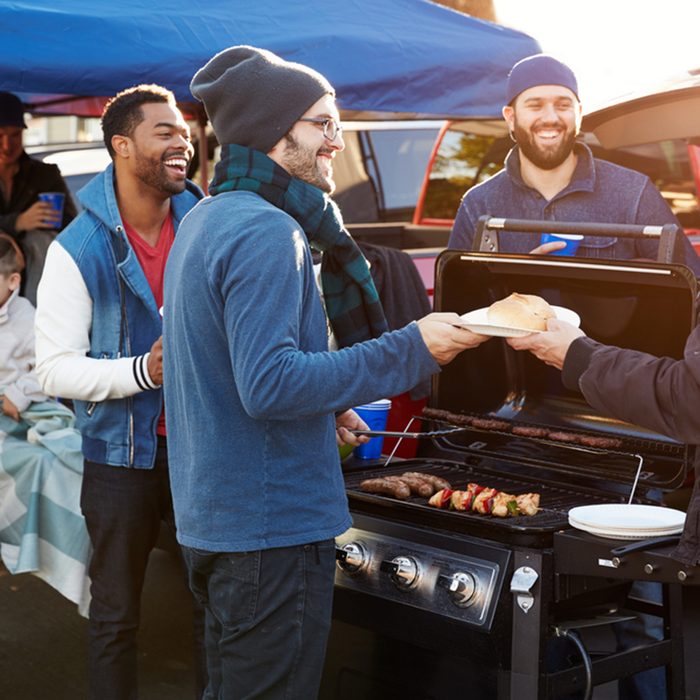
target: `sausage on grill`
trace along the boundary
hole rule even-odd
[[[365,480],[360,483],[360,489],[365,492],[390,496],[401,500],[405,500],[409,498],[411,494],[409,486],[404,482],[397,479],[395,480],[384,478],[375,478]]]
[[[581,435],[579,438],[579,443],[585,446],[603,449],[617,449],[623,446],[622,440],[615,438],[591,436],[587,435]]]
[[[476,428],[484,430],[505,431],[510,430],[510,423],[498,419],[478,418],[471,418],[471,425]]]
[[[512,427],[512,434],[534,438],[546,438],[549,433],[549,429],[535,426],[526,426],[516,425]]]
[[[578,436],[574,434],[561,431],[553,431],[548,433],[548,439],[559,442],[577,444],[578,442]]]
[[[418,472],[406,472],[399,478],[408,477],[419,478],[429,482],[434,488],[434,490],[447,489],[451,489],[451,484],[445,479],[435,475]]]
[[[461,414],[452,413],[445,410],[427,407],[425,407],[422,412],[425,417],[427,418],[449,423],[453,425],[464,426],[470,426],[473,419],[471,417]]]
[[[432,485],[430,481],[409,474],[405,474],[400,476],[389,476],[385,478],[391,481],[399,481],[406,484],[409,487],[411,494],[420,496],[426,498],[432,496],[436,489]]]

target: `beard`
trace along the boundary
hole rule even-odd
[[[572,152],[575,144],[576,134],[574,130],[567,130],[562,140],[556,145],[545,147],[538,145],[532,132],[520,127],[516,119],[514,123],[513,138],[524,156],[537,167],[543,170],[553,170],[562,164]]]
[[[292,134],[288,134],[284,137],[286,141],[286,148],[282,165],[290,175],[317,187],[328,194],[332,194],[335,189],[335,184],[332,178],[332,174],[328,176],[324,175],[318,163],[318,156],[322,153],[331,153],[332,149],[316,149],[303,146]]]
[[[164,154],[160,159],[150,158],[137,151],[135,160],[136,170],[136,176],[145,184],[168,196],[180,194],[185,188],[185,180],[172,180],[169,176],[165,161],[176,154]]]

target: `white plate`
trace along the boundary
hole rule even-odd
[[[488,321],[488,307],[484,307],[464,314],[460,317],[462,321],[462,325],[469,330],[478,334],[501,337],[521,337],[537,331],[515,327],[496,325]],[[564,307],[551,305],[554,311],[557,319],[567,322],[577,327],[580,325],[580,318],[577,313]]]
[[[569,519],[588,527],[644,533],[663,531],[683,527],[686,515],[683,511],[658,506],[638,504],[599,504],[576,507],[569,511]]]
[[[579,529],[604,538],[624,540],[640,540],[679,534],[684,530],[682,525],[671,530],[655,531],[632,531],[624,529],[614,529],[603,528],[576,523],[570,519],[569,522],[572,527]]]
[[[636,528],[614,527],[595,526],[578,520],[573,517],[569,516],[569,524],[575,527],[588,530],[593,528],[602,531],[608,531],[618,533],[638,534],[641,536],[661,536],[665,534],[673,534],[683,529],[683,525],[675,525],[667,527],[651,528]]]

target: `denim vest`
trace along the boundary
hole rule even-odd
[[[74,260],[79,269],[93,303],[89,357],[99,359],[113,359],[138,356],[148,352],[155,341],[162,333],[162,321],[146,277],[126,235],[115,197],[113,165],[109,164],[105,171],[94,178],[78,194],[84,210],[56,239]],[[141,392],[123,399],[110,399],[100,402],[75,401],[76,423],[82,435],[83,453],[87,460],[115,466],[149,469],[153,467],[157,447],[156,426],[162,409],[163,391],[159,389]],[[175,232],[184,216],[202,196],[196,185],[188,182],[186,191],[171,198],[171,210]]]

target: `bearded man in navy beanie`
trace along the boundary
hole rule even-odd
[[[588,146],[577,140],[581,125],[582,109],[576,76],[568,66],[550,55],[537,54],[520,60],[512,67],[507,80],[503,116],[515,145],[506,157],[503,170],[468,191],[460,204],[448,245],[452,248],[471,249],[479,216],[487,215],[519,219],[599,222],[650,225],[681,224],[648,177],[638,172],[595,158]],[[625,259],[657,259],[658,240],[585,236],[575,253],[579,257]],[[503,232],[498,234],[500,252],[546,254],[565,248],[565,242],[540,243],[540,235]],[[685,263],[700,277],[700,260],[686,237],[682,236],[676,253],[678,262]]]

